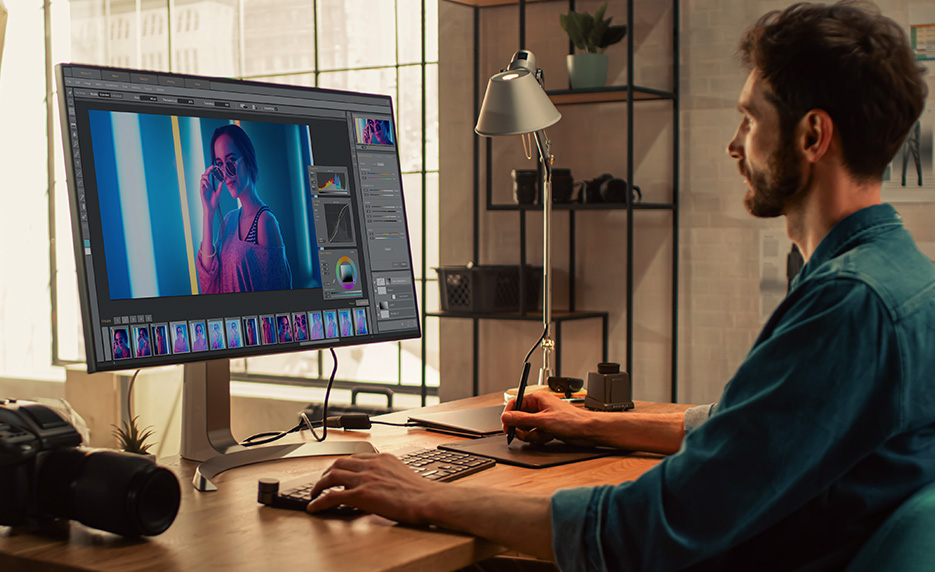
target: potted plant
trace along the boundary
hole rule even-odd
[[[121,427],[114,426],[113,435],[117,438],[119,447],[124,451],[130,453],[138,454],[149,458],[155,462],[155,456],[148,452],[154,443],[147,443],[147,440],[155,434],[151,427],[140,430],[138,426],[138,415],[128,421],[124,421]]]
[[[588,13],[571,11],[567,14],[560,15],[560,24],[577,48],[586,52],[567,55],[568,75],[572,88],[579,89],[598,87],[605,85],[607,80],[608,58],[603,51],[609,46],[619,42],[627,35],[627,25],[611,25],[612,18],[603,19],[608,4],[606,1],[593,16]]]

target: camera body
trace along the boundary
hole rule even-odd
[[[587,409],[599,411],[625,411],[634,408],[630,378],[627,372],[621,372],[619,364],[610,362],[606,363],[598,363],[598,372],[588,372],[588,389],[584,404]]]
[[[141,456],[122,452],[81,448],[82,438],[75,428],[48,407],[28,401],[0,400],[0,525],[12,526],[61,518],[77,520],[91,527],[126,536],[155,535],[164,531],[171,525],[178,511],[181,493],[178,481],[173,473]]]

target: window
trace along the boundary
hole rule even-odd
[[[362,91],[392,95],[394,103],[416,279],[421,312],[438,308],[438,289],[427,275],[438,262],[438,229],[437,0],[210,0],[129,1],[125,0],[72,0],[67,4],[52,2],[53,22],[63,22],[69,33],[54,32],[52,61],[78,61],[117,66],[134,65],[146,69],[235,77],[270,82]],[[338,349],[340,365],[338,378],[355,383],[378,383],[395,387],[402,392],[435,394],[438,383],[438,322],[423,319],[424,339]],[[56,364],[81,361],[84,355],[60,138],[49,148],[55,155],[54,211],[56,248],[52,263],[55,286],[53,344]],[[323,361],[317,351],[235,360],[231,369],[249,379],[318,378],[330,372],[330,358]],[[101,26],[112,31],[105,39],[94,34]]]

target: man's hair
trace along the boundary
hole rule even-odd
[[[739,48],[744,64],[757,69],[772,91],[766,95],[778,108],[781,131],[791,136],[798,121],[810,110],[819,109],[828,113],[840,138],[845,166],[858,181],[880,179],[922,111],[928,91],[924,76],[926,69],[915,60],[904,30],[869,2],[843,1],[830,6],[810,3],[797,3],[782,11],[772,11],[764,15],[742,37]]]

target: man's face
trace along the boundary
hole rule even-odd
[[[758,70],[754,69],[748,77],[740,96],[738,108],[742,115],[741,123],[728,147],[728,155],[738,160],[740,173],[744,176],[749,187],[744,199],[745,206],[754,216],[768,218],[783,215],[789,199],[803,188],[803,177],[798,156],[794,147],[794,133],[781,133],[779,115],[774,103],[769,100],[766,95],[769,88],[761,78]]]

